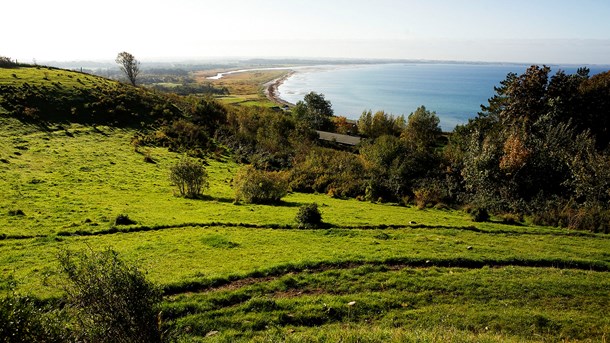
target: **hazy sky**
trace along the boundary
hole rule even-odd
[[[2,2],[3,17],[0,23],[0,55],[19,59],[24,62],[58,60],[113,60],[120,51],[129,51],[142,61],[179,58],[238,57],[269,57],[384,58],[591,64],[610,64],[610,0],[307,0],[98,0],[11,0]]]

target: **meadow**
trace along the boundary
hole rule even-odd
[[[212,80],[212,85],[216,87],[226,87],[229,91],[230,95],[218,97],[218,100],[226,104],[244,106],[274,107],[278,105],[266,99],[264,91],[264,85],[272,81],[280,78],[290,73],[290,70],[266,70],[262,71],[250,71],[239,73],[229,74],[217,80]],[[195,78],[200,82],[210,82],[204,78],[210,75],[209,71],[204,72],[197,72]]]
[[[62,296],[57,273],[57,255],[64,250],[96,250],[111,248],[146,272],[147,278],[164,289],[164,297],[160,317],[163,330],[173,340],[183,342],[274,341],[297,342],[406,342],[519,342],[560,341],[605,342],[610,334],[610,237],[604,234],[522,224],[509,225],[496,218],[484,223],[474,222],[467,213],[454,209],[422,209],[394,204],[332,198],[324,194],[291,193],[276,205],[234,204],[231,180],[240,166],[228,155],[206,160],[210,186],[201,199],[179,198],[169,180],[169,168],[184,156],[158,147],[134,147],[131,143],[136,129],[71,123],[41,127],[11,118],[0,106],[0,266],[2,273],[0,288],[6,290],[14,279],[17,283],[16,291],[48,302]],[[295,217],[300,205],[314,202],[319,204],[325,227],[311,230],[298,229]],[[135,224],[115,225],[117,215],[127,215]],[[9,69],[0,81],[11,78]]]

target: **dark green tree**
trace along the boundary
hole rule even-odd
[[[428,152],[436,146],[442,133],[440,126],[439,127],[440,120],[435,112],[428,111],[423,105],[414,112],[409,115],[407,120],[407,124],[402,133],[401,137],[410,148],[412,151]]]
[[[334,113],[330,101],[326,100],[323,94],[319,94],[314,92],[310,92],[305,96],[303,101],[299,101],[292,110],[292,112],[297,121],[303,122],[308,127],[315,130],[332,131],[333,125],[332,118]]]

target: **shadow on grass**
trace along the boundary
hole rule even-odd
[[[225,203],[234,203],[235,200],[233,198],[223,197],[215,197],[208,195],[203,194],[205,195],[200,195],[194,198],[189,198],[189,199],[205,201],[215,201]]]

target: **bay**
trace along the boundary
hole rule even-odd
[[[388,113],[407,116],[421,106],[436,112],[440,119],[441,127],[444,131],[451,131],[456,125],[465,123],[479,113],[481,104],[487,104],[488,99],[494,95],[494,86],[498,86],[510,71],[522,75],[530,65],[508,64],[436,63],[397,63],[392,64],[357,65],[347,66],[322,66],[296,70],[296,73],[284,81],[278,88],[278,96],[288,102],[295,103],[303,99],[306,94],[312,91],[324,94],[325,98],[330,101],[336,115],[356,120],[366,110],[378,111],[383,110]],[[578,66],[552,66],[551,76],[560,69],[570,73],[576,72]],[[598,67],[589,67],[592,75],[605,69]]]

